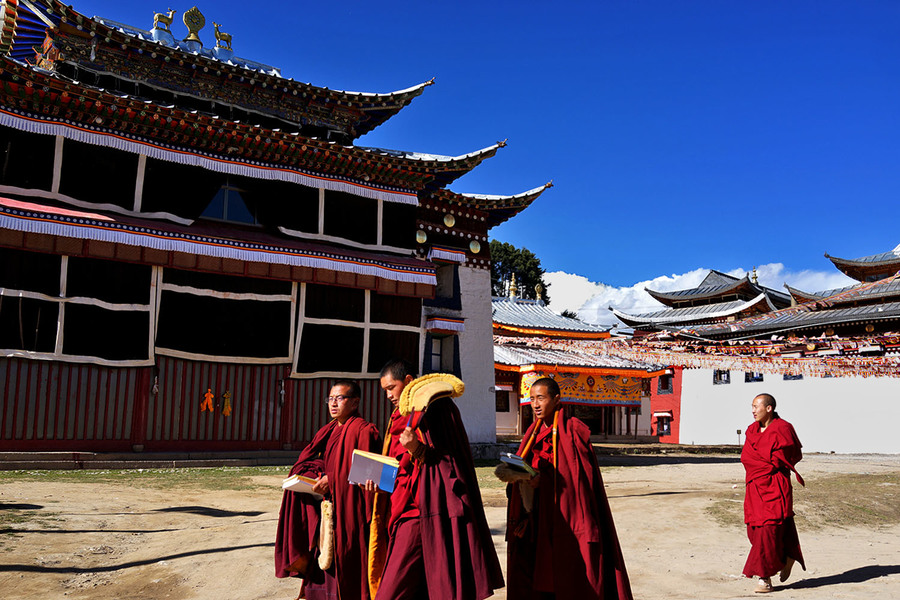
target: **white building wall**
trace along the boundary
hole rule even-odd
[[[455,400],[460,410],[471,443],[492,443],[496,441],[496,405],[494,391],[493,331],[490,274],[490,270],[459,266],[459,277],[462,314],[465,320],[465,330],[459,334],[459,341],[461,376],[466,386],[465,394]]]
[[[743,371],[732,371],[730,384],[713,385],[713,371],[709,369],[684,369],[682,382],[680,440],[684,444],[735,444],[744,441],[743,433],[753,420],[750,408],[753,398],[760,393],[768,393],[776,398],[778,414],[794,426],[806,452],[865,453],[900,453],[900,437],[895,433],[900,414],[900,378],[878,378],[848,377],[820,378],[805,376],[803,380],[784,380],[780,374],[765,373],[763,382],[745,383]],[[742,433],[739,440],[737,433],[738,428]]]

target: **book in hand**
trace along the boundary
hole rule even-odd
[[[322,499],[322,495],[312,491],[312,489],[316,482],[316,479],[311,478],[300,475],[293,475],[283,480],[282,487],[285,490],[293,491],[299,493],[303,493],[311,495],[318,499]]]
[[[364,484],[369,480],[373,481],[381,492],[392,493],[399,466],[398,461],[391,457],[355,449],[353,453],[351,467],[348,477],[349,482],[355,484]]]
[[[503,462],[509,465],[511,468],[528,473],[532,477],[538,474],[538,472],[521,458],[517,455],[510,453],[501,453],[499,458]]]

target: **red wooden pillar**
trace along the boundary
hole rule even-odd
[[[139,375],[135,392],[134,400],[131,437],[132,443],[132,450],[139,452],[143,450],[146,439],[147,412],[149,408],[149,397],[152,392],[154,368],[150,367],[141,370]]]

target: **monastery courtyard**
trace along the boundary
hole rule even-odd
[[[0,587],[8,598],[67,598],[81,600],[292,599],[296,594],[296,581],[274,579],[272,555],[283,467],[252,468],[81,472],[0,472]],[[753,598],[752,583],[739,576],[748,546],[741,522],[742,470],[736,455],[601,456],[601,466],[635,595],[638,599]],[[785,588],[777,588],[774,597],[782,599],[886,599],[900,597],[900,501],[900,455],[808,455],[799,465],[808,487],[795,491],[799,532],[809,571],[796,570]],[[505,495],[487,466],[479,468],[487,513],[504,566]]]

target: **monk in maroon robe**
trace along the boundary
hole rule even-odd
[[[371,514],[371,498],[359,487],[348,482],[353,450],[378,451],[379,437],[376,427],[362,418],[358,411],[360,391],[356,382],[339,381],[332,388],[327,402],[333,420],[318,431],[311,442],[301,453],[290,474],[298,474],[318,479],[314,491],[333,503],[333,558],[331,566],[323,571],[318,565],[317,552],[322,548],[319,542],[320,524],[320,501],[311,495],[285,491],[279,516],[275,552],[276,577],[299,577],[303,579],[299,596],[310,600],[344,598],[369,599],[366,570],[368,521]]]
[[[531,386],[531,401],[536,421],[527,430],[517,453],[539,473],[532,478],[521,477],[508,488],[509,503],[506,539],[508,543],[508,599],[513,600],[577,599],[632,600],[631,589],[600,472],[589,438],[589,428],[579,419],[566,416],[560,403],[560,389],[553,379],[542,377]],[[498,476],[508,482],[502,471],[498,468]]]
[[[411,418],[393,412],[385,451],[400,462],[394,491],[386,503],[384,494],[379,494],[377,506],[384,508],[382,515],[373,517],[373,521],[386,521],[388,541],[386,549],[374,524],[370,552],[380,545],[385,554],[369,568],[376,600],[428,599],[433,600],[481,600],[493,595],[493,590],[503,587],[503,577],[484,512],[468,440],[458,408],[448,396],[431,402],[426,411],[417,413]],[[403,389],[414,380],[408,364],[393,362],[385,366],[381,379],[382,387],[396,407]]]
[[[795,562],[805,568],[794,518],[790,473],[794,472],[799,483],[804,484],[794,465],[802,459],[801,444],[791,424],[781,419],[775,411],[775,398],[768,394],[761,394],[754,398],[752,408],[755,422],[748,427],[741,457],[746,474],[746,488],[744,511],[748,537],[752,547],[743,570],[745,577],[759,577],[756,592],[772,592],[771,577],[779,572],[781,583],[787,579]]]

